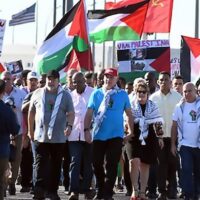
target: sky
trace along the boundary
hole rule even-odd
[[[13,27],[8,27],[8,22],[11,18],[11,16],[28,7],[33,4],[36,0],[0,0],[0,19],[6,19],[7,23],[6,30],[4,36],[4,45],[9,44],[36,44],[36,23],[30,23]],[[195,18],[195,0],[174,0],[174,1],[171,30],[170,36],[167,34],[158,34],[156,39],[165,39],[170,38],[170,43],[172,48],[180,48],[180,35],[184,35],[194,37],[194,32],[195,26],[194,28]],[[44,2],[44,7],[41,8],[42,12],[41,13],[41,17],[44,21],[45,27],[38,27],[40,37],[38,43],[41,42],[52,28],[53,14],[53,5],[52,0],[38,0]],[[96,0],[96,8],[103,9],[104,0]],[[57,7],[57,11],[61,13],[62,11],[61,4],[62,0],[58,0]],[[93,0],[86,0],[87,8],[91,10],[92,6]],[[62,17],[58,14],[57,21]],[[78,1],[74,0],[74,3]],[[154,39],[153,37],[148,39]],[[113,1],[115,0],[108,0]]]

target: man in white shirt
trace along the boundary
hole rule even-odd
[[[75,89],[71,93],[72,98],[75,112],[75,119],[72,131],[68,137],[69,145],[69,150],[71,159],[70,168],[70,190],[71,194],[69,199],[78,199],[79,193],[85,193],[87,199],[91,199],[94,197],[94,193],[92,197],[92,191],[90,191],[90,187],[93,174],[92,167],[92,144],[90,144],[85,141],[84,128],[84,120],[87,109],[87,105],[91,94],[93,92],[93,88],[85,84],[85,79],[84,75],[80,72],[76,72],[72,78],[73,85]],[[83,176],[83,180],[81,184],[79,179],[81,170],[81,165],[83,165],[83,170],[82,174]]]
[[[196,200],[200,198],[200,193],[199,189],[200,185],[200,132],[199,128],[200,122],[199,114],[200,110],[200,98],[197,98],[196,93],[195,87],[193,83],[186,83],[183,87],[183,93],[184,101],[181,101],[176,107],[173,116],[173,120],[171,142],[171,151],[175,157],[177,153],[176,143],[178,135],[178,145],[180,148],[181,164],[182,168],[181,175],[181,184],[186,200],[192,199]]]
[[[158,80],[158,84],[160,88],[160,90],[159,90],[150,96],[150,100],[151,100],[157,104],[160,112],[164,120],[163,130],[164,134],[163,136],[164,146],[161,150],[161,148],[158,149],[158,159],[159,163],[158,168],[158,188],[160,195],[158,198],[160,200],[165,200],[167,197],[171,199],[176,199],[177,191],[176,186],[177,188],[176,176],[177,164],[178,160],[172,154],[170,150],[171,144],[171,132],[172,120],[172,116],[175,106],[180,100],[182,97],[179,93],[171,89],[171,83],[170,74],[167,72],[161,72],[159,75]],[[168,185],[166,189],[166,183],[168,180]]]

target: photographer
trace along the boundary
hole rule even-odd
[[[7,168],[8,164],[10,149],[10,134],[14,136],[15,135],[18,133],[20,126],[19,128],[15,114],[11,108],[3,102],[2,98],[3,98],[5,91],[5,81],[1,80],[0,81],[0,119],[1,123],[0,130],[0,200],[3,200],[4,196],[4,185],[5,187],[4,179],[4,175]]]

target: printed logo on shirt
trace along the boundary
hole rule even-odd
[[[197,113],[193,110],[191,110],[189,114],[190,114],[192,121],[196,121]]]
[[[53,99],[49,99],[48,103],[48,107],[49,111],[52,111],[54,107],[55,100]]]

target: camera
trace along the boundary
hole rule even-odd
[[[6,98],[5,103],[7,105],[11,107],[12,108],[16,108],[14,100],[14,98],[9,96],[9,97]]]

